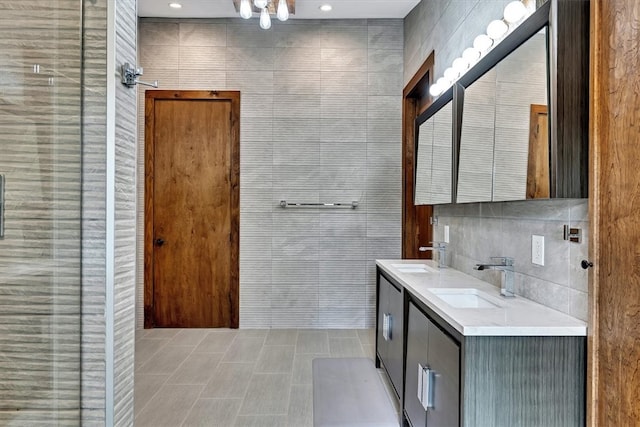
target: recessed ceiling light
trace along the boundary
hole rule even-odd
[[[176,9],[178,9],[182,8],[182,5],[180,3],[172,2],[173,3],[169,3],[169,7]]]
[[[329,4],[324,4],[320,6],[319,9],[324,12],[328,12],[332,10],[332,6]]]

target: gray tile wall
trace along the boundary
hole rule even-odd
[[[136,261],[133,255],[136,251],[136,209],[137,119],[137,90],[127,87],[117,82],[116,87],[115,148],[115,208],[114,305],[114,426],[132,426],[134,421],[134,404],[133,400],[134,384],[135,316],[136,272]],[[116,66],[126,62],[136,64],[137,16],[136,0],[116,0],[115,20]]]
[[[400,258],[401,200],[401,106],[403,55],[403,20],[296,21],[275,22],[270,31],[259,30],[256,20],[140,20],[139,62],[149,80],[159,79],[161,89],[241,90],[241,184],[240,327],[359,328],[373,326],[375,299],[375,258]],[[138,138],[139,242],[142,238],[144,114],[143,93],[140,89]],[[358,209],[282,209],[277,205],[282,199],[292,202],[360,202]],[[142,327],[143,306],[142,245],[138,244],[138,327]]]
[[[136,63],[136,5],[134,0],[116,0],[114,10],[108,10],[105,3],[88,0],[84,2],[83,103],[82,244],[82,426],[104,426],[106,419],[106,317],[107,257],[113,256],[115,269],[113,281],[114,321],[113,425],[133,425],[133,382],[135,314],[135,261],[131,256],[136,250],[135,234],[136,230],[136,89],[128,89],[117,83],[115,95],[107,92],[107,48],[115,48],[116,64],[124,62]],[[115,210],[115,246],[113,255],[107,249],[106,221],[107,163],[107,96],[115,96],[116,109],[115,150],[115,200],[110,200]],[[115,47],[107,47],[107,31],[115,31]],[[115,28],[107,28],[107,13],[115,13]]]
[[[439,217],[439,225],[434,228],[434,238],[442,241],[444,225],[450,225],[449,259],[453,267],[498,285],[501,276],[495,272],[478,272],[472,269],[475,263],[487,261],[489,256],[511,256],[515,258],[517,293],[553,308],[585,320],[587,315],[587,274],[580,266],[580,260],[587,257],[588,247],[588,216],[586,200],[552,200],[542,201],[511,202],[436,206],[434,213]],[[408,81],[431,52],[435,49],[435,73],[437,78],[465,48],[471,45],[475,36],[484,32],[489,21],[502,17],[503,8],[510,0],[451,0],[429,1],[424,0],[405,18],[404,81]],[[545,267],[531,264],[531,234],[545,235]],[[563,224],[581,228],[583,232],[583,244],[570,243],[562,239]]]
[[[80,309],[81,287],[80,277],[81,141],[80,129],[81,119],[80,75],[81,65],[81,7],[77,1],[26,0],[21,2],[0,1],[0,173],[6,178],[5,205],[5,235],[0,242],[0,425],[77,425],[80,414]],[[34,64],[39,64],[39,72],[34,72]]]

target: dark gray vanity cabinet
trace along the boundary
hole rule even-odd
[[[383,366],[387,373],[396,392],[398,398],[402,399],[403,359],[403,297],[402,288],[390,282],[383,275],[379,274],[378,279],[377,308],[376,355],[376,366],[379,367]]]
[[[404,405],[404,417],[411,427],[450,427],[459,425],[460,359],[460,349],[459,344],[445,333],[434,323],[413,303],[409,301],[409,307],[407,321],[407,342]]]

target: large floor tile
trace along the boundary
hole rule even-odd
[[[238,416],[235,423],[234,427],[283,427],[287,425],[287,415],[262,415],[260,416]]]
[[[159,390],[169,377],[167,374],[163,375],[147,374],[135,373],[134,390],[134,406],[136,415],[140,412]]]
[[[176,328],[153,328],[151,329],[145,329],[146,333],[142,336],[147,339],[170,339],[179,333],[182,329]]]
[[[160,388],[156,394],[142,410],[138,415],[135,422],[136,427],[173,427],[180,426],[187,416],[190,409],[198,398],[203,386],[181,385],[165,385]]]
[[[298,330],[294,329],[271,329],[268,333],[266,338],[265,345],[295,345],[297,340]]]
[[[252,376],[254,367],[254,363],[219,363],[213,375],[202,392],[201,398],[244,398],[247,388]]]
[[[223,353],[191,353],[167,381],[167,384],[207,384],[213,375],[222,357]]]
[[[292,373],[294,355],[295,351],[295,346],[291,345],[277,345],[275,346],[264,346],[256,364],[255,369],[255,373]]]
[[[168,345],[177,346],[195,346],[199,344],[209,333],[212,329],[182,329],[174,336],[170,340]]]
[[[331,357],[327,352],[323,354],[296,354],[293,361],[292,384],[312,384],[312,363],[313,359],[323,357]]]
[[[195,349],[195,352],[222,353],[226,352],[236,336],[236,330],[230,330],[224,329],[222,330],[217,330],[211,331],[206,335]]]
[[[291,390],[290,401],[288,413],[288,427],[313,427],[313,389],[311,384],[306,384],[304,385],[292,385]]]
[[[237,336],[227,350],[222,360],[224,362],[255,362],[258,358],[264,343],[265,337],[243,336]]]
[[[181,427],[193,427],[197,426],[206,427],[218,426],[223,427],[228,426],[232,426],[234,422],[242,401],[241,399],[198,399],[189,412],[187,417]]]
[[[169,342],[169,339],[152,339],[143,338],[139,339],[136,339],[135,350],[135,366],[136,370],[141,367],[162,348]]]
[[[330,338],[329,341],[330,353],[332,357],[364,357],[362,346],[358,338]]]
[[[329,353],[329,348],[328,335],[326,331],[299,331],[296,346],[296,353],[313,353],[317,354],[322,353]]]
[[[189,355],[193,351],[193,347],[183,346],[165,346],[151,357],[151,358],[138,369],[138,372],[149,374],[171,374],[175,372],[182,363]]]
[[[291,379],[291,375],[287,374],[254,374],[250,381],[244,401],[239,414],[242,415],[284,415],[288,414],[289,398]]]
[[[356,338],[358,337],[357,332],[357,330],[353,329],[331,329],[327,331],[327,332],[330,339],[333,338]]]

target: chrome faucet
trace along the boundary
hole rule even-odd
[[[502,271],[501,289],[500,294],[505,297],[515,297],[514,290],[514,277],[513,258],[507,257],[491,257],[492,260],[495,260],[496,264],[476,264],[474,269],[479,271],[486,270],[498,270]]]
[[[438,252],[438,268],[447,268],[446,259],[446,243],[442,242],[432,242],[432,246],[428,247],[422,246],[417,249],[421,252],[432,251],[433,253]]]

